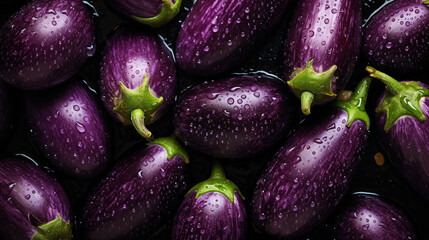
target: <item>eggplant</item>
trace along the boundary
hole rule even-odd
[[[26,159],[19,157],[11,157],[0,160],[0,217],[0,236],[5,239],[12,240],[26,240],[30,239],[37,240],[41,239],[52,240],[62,239],[67,240],[72,240],[72,230],[70,225],[71,209],[68,197],[59,183],[52,177]]]
[[[154,122],[167,112],[172,104],[177,86],[176,72],[174,58],[171,52],[159,36],[152,33],[141,32],[140,30],[129,25],[121,25],[108,40],[104,49],[102,56],[100,71],[100,91],[102,100],[108,112],[114,117],[125,125],[129,125],[133,124],[139,134],[146,138],[151,138],[152,134],[145,126]]]
[[[139,22],[152,27],[156,28],[164,26],[168,23],[179,13],[182,0],[145,0],[141,1],[135,0],[107,0],[107,3],[115,9],[124,15],[129,17]]]
[[[242,240],[246,239],[247,222],[246,210],[242,195],[236,184],[226,178],[221,165],[219,162],[215,162],[212,168],[212,172],[210,178],[195,185],[187,194],[176,215],[173,223],[172,236],[171,240],[206,239],[233,240]]]
[[[364,29],[363,48],[363,53],[367,64],[376,68],[381,71],[387,72],[392,75],[401,76],[408,76],[411,74],[428,73],[427,69],[429,66],[429,2],[422,2],[422,0],[395,0],[384,7],[372,17]]]
[[[111,130],[101,106],[94,95],[84,86],[80,82],[74,81],[69,81],[57,87],[40,91],[27,93],[25,97],[26,106],[26,116],[33,141],[44,157],[57,169],[73,177],[81,179],[86,179],[95,177],[103,171],[110,159],[111,151]]]
[[[334,209],[343,197],[347,190],[368,141],[369,118],[365,111],[366,98],[371,78],[364,78],[359,84],[348,102],[336,101],[336,107],[326,109],[320,116],[313,115],[301,124],[296,130],[286,141],[283,146],[276,154],[257,182],[252,201],[252,221],[256,228],[271,235],[284,238],[292,238],[300,236],[324,220]]]
[[[13,86],[21,89],[32,90],[49,88],[67,80],[83,66],[87,58],[95,54],[95,27],[91,14],[81,0],[36,0],[26,5],[17,12],[3,25],[0,35],[0,77]]]
[[[188,146],[203,153],[217,157],[226,158],[245,158],[265,150],[283,138],[289,131],[297,115],[295,106],[293,97],[288,94],[282,83],[266,75],[244,75],[215,81],[208,81],[186,90],[178,100],[174,110],[173,122],[176,135]]]
[[[83,220],[87,239],[95,240],[100,239],[104,240],[113,239],[146,239],[166,221],[177,208],[187,188],[187,169],[186,165],[189,161],[188,155],[174,137],[158,138],[153,141],[145,148],[140,147],[126,155],[102,181],[91,195],[84,208]]]
[[[429,115],[429,86],[416,81],[405,81],[399,82],[388,75],[371,67],[366,67],[371,77],[379,79],[386,85],[386,90],[379,96],[376,112],[376,131],[380,141],[388,153],[389,159],[405,178],[411,186],[429,201],[429,165],[427,158],[429,151],[429,121],[426,120]]]
[[[415,240],[417,239],[414,227],[402,210],[391,204],[383,200],[376,195],[360,194],[354,194],[336,214],[333,221],[332,237],[336,240],[358,240],[362,239],[371,240],[396,240],[400,239]]]
[[[5,147],[4,145],[8,142],[11,135],[13,131],[15,120],[16,122],[16,114],[14,108],[14,100],[11,94],[11,90],[0,78],[0,135],[0,149],[4,149]]]
[[[176,55],[179,66],[186,72],[194,75],[207,76],[211,76],[225,72],[244,60],[249,53],[252,47],[265,36],[270,29],[281,20],[282,15],[286,8],[288,0],[242,0],[238,1],[220,0],[216,1],[208,0],[200,0],[195,2],[185,20],[182,24],[178,36],[176,47]]]
[[[358,59],[361,42],[362,29],[361,28],[362,19],[361,0],[346,0],[342,1],[330,0],[303,0],[299,1],[289,26],[289,30],[285,43],[284,78],[297,97],[301,99],[301,108],[303,113],[307,115],[311,113],[310,109],[312,105],[324,104],[335,99],[337,93],[345,87],[350,78]]]

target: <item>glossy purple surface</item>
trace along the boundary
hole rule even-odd
[[[176,48],[176,55],[179,66],[188,73],[195,75],[199,75],[208,76],[218,74],[230,69],[245,59],[255,42],[262,39],[267,33],[272,26],[279,22],[289,0],[241,0],[237,1],[221,0],[198,0],[194,4],[182,25],[178,36]]]
[[[144,18],[148,18],[153,17],[157,15],[161,12],[162,6],[162,0],[107,0],[107,3],[111,6],[116,10],[127,16],[135,16]],[[177,1],[171,0],[169,1],[174,4]]]
[[[29,215],[32,214],[43,223],[56,219],[59,213],[63,221],[70,221],[70,204],[67,196],[60,184],[53,178],[28,160],[17,157],[13,157],[0,160],[0,234],[3,239],[13,240],[30,239],[36,232],[29,219]]]
[[[406,75],[420,73],[427,70],[429,66],[429,6],[424,5],[421,0],[396,0],[382,8],[378,13],[374,15],[368,23],[364,30],[363,45],[363,52],[368,65],[372,66],[379,70],[392,75]]]
[[[314,116],[303,123],[286,142],[270,163],[257,183],[252,202],[252,216],[254,226],[271,235],[287,238],[297,237],[310,230],[328,216],[337,205],[346,192],[354,172],[360,160],[360,156],[366,147],[368,136],[365,123],[359,120],[355,121],[349,128],[345,125],[348,117],[344,110],[334,108],[329,112],[325,112],[323,117]]]
[[[140,147],[123,159],[103,180],[92,194],[85,207],[83,219],[86,229],[86,237],[91,240],[126,239],[146,239],[166,221],[171,217],[183,196],[187,186],[185,160],[177,155],[168,160],[166,150],[159,145],[154,144],[144,148]]]
[[[14,104],[11,93],[10,92],[11,89],[0,79],[0,145],[0,149],[4,149],[6,147],[2,145],[8,142],[10,136],[13,129],[13,125],[17,123],[13,122],[16,120],[15,114],[15,110],[13,108]]]
[[[29,90],[41,89],[51,87],[67,80],[81,68],[88,57],[95,53],[95,28],[91,14],[84,3],[79,0],[36,0],[23,7],[8,20],[2,27],[0,37],[0,65],[5,67],[0,68],[0,75],[5,81],[18,88]]]
[[[246,211],[243,199],[235,191],[234,196],[234,204],[224,195],[218,192],[208,192],[196,198],[196,190],[186,196],[177,213],[173,223],[172,240],[210,239],[227,240],[245,240],[247,228]]]
[[[101,111],[102,107],[97,101],[96,97],[84,86],[80,83],[72,80],[57,87],[46,90],[26,94],[27,118],[31,134],[35,144],[41,152],[45,158],[49,160],[57,169],[67,174],[76,178],[90,178],[94,177],[102,172],[106,166],[110,158],[111,146],[110,139],[111,135],[109,126],[105,114]]]
[[[196,150],[212,156],[228,158],[241,158],[248,157],[267,149],[280,140],[288,133],[294,120],[298,115],[294,97],[289,94],[283,83],[265,75],[257,76],[240,76],[227,79],[205,82],[185,91],[178,101],[174,111],[174,123],[176,135],[187,145]]]
[[[411,223],[401,210],[387,202],[386,202],[375,196],[356,195],[346,202],[342,209],[336,214],[332,231],[334,240],[359,240],[363,239],[368,240],[416,240],[417,238],[413,227]]]

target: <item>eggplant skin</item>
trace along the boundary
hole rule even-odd
[[[74,79],[59,86],[49,89],[33,92],[28,92],[25,97],[26,105],[26,116],[30,130],[30,134],[36,146],[41,152],[43,156],[53,164],[55,168],[73,177],[81,179],[93,178],[102,172],[110,159],[111,147],[111,129],[105,113],[101,111],[102,107],[97,98],[84,86],[79,82]]]
[[[308,119],[291,135],[269,164],[257,183],[252,200],[252,219],[254,226],[260,230],[277,237],[290,238],[300,236],[325,219],[334,209],[343,197],[347,190],[362,153],[367,144],[368,138],[367,125],[358,119],[349,127],[345,126],[349,115],[342,109],[334,108],[332,110],[323,112],[323,117],[316,116]]]
[[[7,143],[13,131],[14,125],[16,118],[16,112],[14,108],[14,104],[13,99],[11,94],[11,90],[0,78],[0,135],[0,149],[4,149],[6,147],[3,145]]]
[[[0,76],[7,82],[15,87],[27,90],[33,90],[51,87],[67,80],[83,66],[87,58],[95,53],[95,26],[91,14],[81,0],[36,0],[26,5],[13,15],[2,27],[0,37]]]
[[[365,195],[355,195],[348,201],[346,201],[344,207],[335,215],[332,232],[333,239],[338,240],[358,240],[362,239],[371,240],[396,240],[400,239],[415,240],[417,239],[414,228],[409,220],[403,212],[399,208],[384,201],[378,197]]]
[[[246,209],[242,198],[235,190],[234,195],[234,204],[224,195],[218,192],[212,192],[204,193],[196,199],[196,190],[187,195],[180,207],[173,223],[172,240],[207,239],[232,240],[246,240],[247,222]]]
[[[60,184],[53,178],[29,161],[19,157],[11,157],[0,160],[0,217],[0,234],[4,239],[13,240],[18,240],[31,239],[36,232],[29,219],[29,215],[32,214],[43,223],[46,223],[56,219],[59,213],[63,221],[69,221],[71,216],[70,204],[67,196]]]
[[[137,16],[143,18],[149,18],[154,17],[160,13],[162,8],[162,0],[145,0],[141,1],[133,0],[107,0],[110,6],[127,16]],[[174,4],[175,0],[174,2],[171,2]]]
[[[245,59],[253,46],[257,41],[262,39],[272,27],[274,25],[279,22],[289,0],[243,0],[239,1],[219,0],[198,0],[194,4],[182,25],[178,37],[176,47],[176,55],[179,66],[188,73],[195,75],[206,76],[212,76],[227,71]]]
[[[145,239],[157,230],[166,220],[170,218],[183,197],[187,187],[187,182],[185,160],[177,154],[168,161],[167,156],[167,151],[159,145],[155,144],[144,148],[140,147],[123,158],[102,181],[91,195],[84,209],[83,220],[85,228],[86,239],[96,240],[123,239]]]
[[[225,79],[205,82],[185,91],[178,101],[175,107],[173,120],[176,135],[188,146],[203,153],[222,158],[242,158],[251,156],[272,146],[288,133],[295,119],[299,115],[296,108],[295,100],[283,83],[265,75],[252,76],[244,75]]]

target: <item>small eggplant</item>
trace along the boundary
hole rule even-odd
[[[411,223],[402,211],[395,206],[382,200],[378,196],[374,195],[354,194],[350,200],[346,202],[343,208],[335,215],[332,232],[333,239],[338,240],[359,240],[363,239],[368,240],[400,240],[398,239],[414,240],[418,239]]]
[[[393,164],[416,190],[427,199],[429,200],[429,162],[427,161],[429,153],[429,121],[426,120],[429,116],[429,86],[416,81],[407,81],[399,82],[387,75],[371,67],[366,67],[371,77],[379,79],[386,85],[387,89],[380,97],[376,111],[376,125],[378,136],[383,145],[387,150],[389,158]]]
[[[142,32],[135,28],[129,25],[124,25],[119,27],[109,39],[102,54],[102,58],[100,72],[100,91],[104,105],[109,113],[125,125],[129,125],[133,124],[139,134],[146,138],[150,138],[152,136],[150,131],[144,126],[154,122],[167,112],[173,101],[177,85],[174,57],[171,52],[161,38],[153,34]]]
[[[219,162],[215,162],[212,168],[212,172],[210,178],[197,184],[188,192],[177,213],[173,223],[172,240],[205,239],[234,240],[242,240],[246,239],[247,222],[246,209],[243,200],[244,198],[240,192],[236,184],[226,178],[222,168]]]
[[[301,108],[303,113],[307,115],[310,114],[310,109],[312,105],[321,104],[334,100],[337,93],[343,89],[347,83],[357,62],[359,53],[362,33],[361,26],[361,0],[345,0],[341,1],[333,0],[301,0],[298,4],[293,16],[285,43],[285,48],[284,77],[297,97],[301,99]]]
[[[297,115],[295,105],[290,102],[295,100],[280,82],[266,75],[258,75],[256,76],[239,76],[221,80],[205,82],[185,91],[179,99],[174,111],[174,123],[176,134],[185,144],[196,150],[213,156],[225,158],[245,158],[260,152],[272,146],[288,133]]]
[[[70,81],[57,87],[37,92],[28,93],[26,97],[27,113],[27,119],[31,134],[35,144],[44,156],[47,159],[57,168],[63,172],[71,176],[82,179],[92,178],[101,173],[106,166],[110,158],[110,129],[105,114],[101,111],[102,107],[97,101],[97,98],[90,93],[80,82]]]
[[[16,157],[0,159],[0,236],[5,239],[10,240],[55,240],[59,239],[68,240],[72,240],[72,230],[70,224],[71,207],[67,196],[60,184],[53,178],[29,161]]]
[[[3,26],[0,33],[0,75],[5,81],[15,87],[27,90],[33,90],[51,87],[67,80],[83,66],[87,58],[95,53],[95,26],[91,14],[84,3],[80,0],[35,0],[22,8],[9,19]]]
[[[252,202],[253,223],[258,229],[275,236],[285,238],[293,238],[303,234],[325,219],[334,209],[343,197],[347,190],[353,174],[360,160],[361,155],[366,146],[368,139],[369,118],[365,111],[365,105],[370,79],[365,77],[361,82],[348,102],[336,101],[336,107],[323,112],[323,116],[313,116],[309,118],[289,137],[284,145],[275,156],[257,183]]]
[[[128,239],[145,239],[158,229],[163,222],[168,219],[175,210],[184,194],[187,186],[186,169],[186,164],[189,160],[187,154],[178,142],[173,137],[155,139],[145,148],[139,148],[123,159],[102,181],[90,197],[84,209],[83,219],[86,230],[86,238],[91,240]]]
[[[183,24],[179,33],[176,46],[176,55],[179,66],[187,72],[194,75],[207,76],[212,76],[226,71],[243,61],[257,41],[261,40],[274,25],[279,22],[289,0],[240,0],[236,1],[224,0],[198,0],[192,7]]]
[[[364,29],[363,48],[363,55],[365,56],[367,64],[371,65],[381,71],[387,72],[394,75],[405,76],[412,74],[421,73],[425,70],[428,74],[429,62],[429,1],[423,2],[420,0],[395,0],[384,7],[372,17]]]
[[[10,92],[11,89],[0,79],[0,135],[0,149],[4,149],[4,144],[9,141],[9,138],[13,130],[15,118],[15,111],[13,108],[14,103],[13,102],[12,96]]]

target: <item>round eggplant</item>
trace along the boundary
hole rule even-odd
[[[81,0],[35,0],[23,7],[8,20],[1,29],[0,38],[0,76],[7,82],[15,87],[28,90],[44,89],[58,84],[67,80],[81,68],[88,57],[95,53],[95,28],[91,14]]]
[[[142,32],[135,28],[129,25],[123,25],[116,30],[108,40],[102,55],[100,74],[100,91],[104,105],[109,113],[124,124],[129,125],[133,124],[139,134],[146,138],[151,138],[151,132],[144,126],[154,122],[167,112],[173,101],[177,85],[176,72],[174,58],[171,52],[163,41],[159,36],[153,34]]]
[[[0,79],[0,135],[0,149],[4,149],[5,148],[4,144],[9,141],[9,137],[11,136],[13,130],[15,118],[15,111],[13,108],[14,103],[13,102],[12,96],[10,92],[11,89]]]
[[[70,81],[57,87],[41,91],[26,93],[27,117],[30,133],[36,146],[41,152],[45,158],[51,162],[57,169],[73,177],[82,179],[93,178],[102,172],[106,166],[110,158],[110,127],[107,122],[105,114],[101,111],[102,107],[97,101],[97,98],[84,86],[80,82]]]
[[[325,219],[334,209],[343,197],[347,190],[353,174],[360,160],[361,155],[367,144],[368,138],[369,118],[365,111],[365,104],[370,78],[364,78],[348,102],[336,102],[337,107],[324,111],[322,116],[313,116],[309,118],[289,137],[284,145],[275,156],[257,183],[252,202],[253,224],[260,230],[277,237],[290,238],[300,236]]]
[[[246,209],[243,201],[244,197],[241,194],[237,186],[231,181],[226,178],[219,162],[215,162],[212,169],[212,173],[210,178],[196,185],[188,192],[177,213],[173,223],[172,240],[205,239],[234,240],[246,240],[247,221]]]
[[[312,105],[321,104],[334,100],[337,93],[344,88],[350,77],[357,62],[359,53],[362,33],[361,26],[362,21],[361,12],[361,0],[346,0],[342,1],[332,0],[303,0],[298,2],[298,5],[291,20],[287,38],[285,42],[285,48],[284,77],[297,97],[301,99],[301,107],[304,114],[310,114],[310,109]]]
[[[83,219],[86,230],[86,238],[91,240],[128,239],[145,239],[158,229],[162,223],[168,219],[175,210],[184,194],[187,186],[186,167],[188,160],[187,154],[173,137],[155,139],[145,148],[140,148],[126,156],[102,181],[90,197],[84,209]]]
[[[287,93],[287,89],[280,82],[266,75],[240,76],[221,80],[205,82],[185,91],[179,99],[174,111],[174,123],[176,134],[185,144],[196,150],[213,156],[225,158],[242,158],[251,156],[268,148],[280,140],[288,133],[297,114],[295,104],[289,103],[295,99]]]
[[[18,157],[13,157],[0,160],[0,217],[0,234],[4,239],[13,240],[23,240],[34,239],[55,240],[59,239],[72,240],[72,230],[70,224],[71,210],[69,201],[67,196],[60,184],[53,178],[29,161]]]

